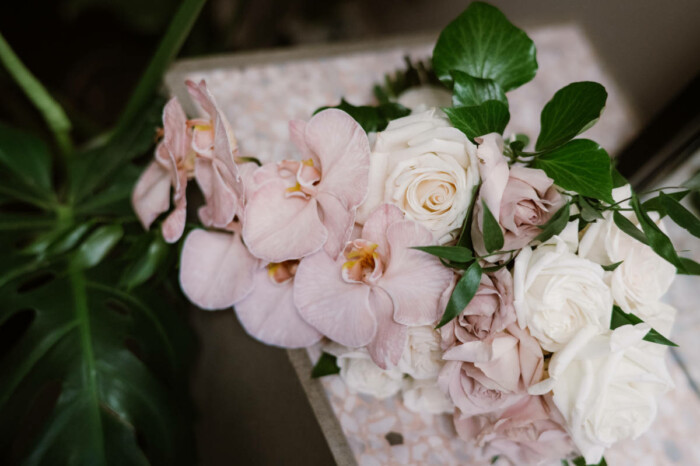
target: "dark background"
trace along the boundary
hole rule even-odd
[[[179,0],[4,0],[0,17],[0,32],[37,77],[63,105],[74,125],[76,141],[85,141],[108,129],[114,122],[177,7]],[[197,427],[201,464],[330,464],[333,460],[284,351],[263,346],[246,336],[230,312],[212,313],[193,312],[191,321],[200,334],[206,334],[192,386],[200,412]],[[622,156],[625,170],[630,174],[672,138],[674,129],[699,111],[698,89],[676,98],[700,72],[700,2],[694,0],[647,1],[643,0],[534,0],[492,0],[514,23],[527,29],[541,24],[575,21],[585,29],[605,66],[617,80],[644,125],[655,122]],[[364,40],[394,35],[437,31],[462,11],[469,2],[441,0],[209,0],[180,54],[185,57],[326,42]],[[0,70],[0,121],[45,134],[43,121],[4,71]],[[676,96],[675,107],[660,113]],[[693,110],[684,114],[680,107]]]

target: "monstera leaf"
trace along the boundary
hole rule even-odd
[[[173,287],[177,249],[166,245],[157,230],[144,232],[130,208],[129,195],[141,170],[135,164],[140,156],[151,158],[164,99],[154,95],[167,65],[176,54],[202,6],[204,0],[185,0],[114,130],[107,133],[83,150],[75,149],[70,138],[70,124],[64,112],[13,53],[0,35],[0,60],[39,111],[55,138],[49,143],[28,133],[0,124],[0,342],[0,464],[93,465],[171,465],[195,463],[191,402],[188,393],[188,371],[193,339],[185,318],[186,303],[182,294]]]

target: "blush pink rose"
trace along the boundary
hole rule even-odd
[[[474,210],[474,221],[471,228],[472,238],[476,252],[483,256],[487,254],[483,239],[483,215],[482,200],[502,227],[504,238],[503,250],[519,249],[530,243],[541,231],[537,226],[545,224],[564,203],[562,196],[553,184],[553,180],[547,176],[543,170],[517,166],[508,167],[507,159],[503,154],[503,141],[500,135],[494,133],[481,137],[477,152],[482,183]],[[501,260],[502,256],[490,256],[489,261]]]
[[[527,396],[498,415],[485,415],[468,417],[460,413],[455,414],[454,423],[459,436],[481,449],[481,455],[485,458],[496,456],[504,456],[516,465],[543,465],[565,458],[571,454],[575,449],[571,439],[561,424],[561,415],[550,407],[541,396]]]
[[[495,272],[482,275],[481,282],[476,294],[469,304],[458,317],[454,319],[440,329],[443,348],[447,349],[459,342],[464,343],[469,341],[485,339],[488,335],[503,331],[508,326],[516,321],[516,315],[513,303],[513,278],[507,269],[503,268]]]
[[[507,327],[505,331],[490,335],[483,340],[475,340],[455,345],[443,354],[443,359],[447,361],[438,378],[438,383],[443,391],[448,394],[456,406],[467,416],[492,412],[504,409],[514,404],[527,394],[528,387],[540,380],[543,372],[543,353],[537,341],[525,330],[519,328],[517,324],[513,323]]]

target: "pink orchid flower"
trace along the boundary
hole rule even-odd
[[[453,273],[434,257],[410,248],[418,245],[433,244],[431,231],[412,221],[405,220],[401,211],[395,206],[386,204],[379,207],[370,215],[362,230],[361,238],[348,242],[342,255],[336,259],[324,249],[303,259],[298,267],[294,288],[294,299],[302,318],[331,340],[350,347],[367,346],[372,359],[382,368],[397,364],[404,349],[406,338],[406,326],[433,324],[440,315],[439,303],[444,290],[449,286]]]
[[[333,258],[337,257],[351,233],[357,208],[367,195],[370,147],[367,136],[358,123],[346,113],[336,109],[327,109],[312,117],[309,122],[295,121],[290,123],[291,140],[298,146],[303,156],[303,161],[288,160],[275,164],[266,164],[254,174],[258,187],[250,196],[245,211],[243,225],[243,237],[252,254],[266,261],[278,263],[312,254],[325,246],[326,252]]]
[[[250,335],[267,344],[290,348],[307,347],[321,340],[321,334],[303,320],[295,307],[292,295],[294,279],[298,261],[264,265],[249,253],[241,241],[240,224],[234,223],[231,227],[233,234],[226,232],[214,232],[198,229],[191,232],[185,241],[181,258],[180,281],[182,289],[191,302],[204,309],[213,310],[229,308],[234,305],[239,321]]]
[[[163,112],[164,134],[163,139],[156,148],[155,159],[140,176],[132,194],[132,205],[144,228],[148,229],[155,219],[170,208],[170,188],[173,187],[173,201],[175,208],[164,221],[162,230],[165,240],[170,243],[177,241],[184,231],[186,212],[186,198],[185,193],[188,179],[193,176],[195,161],[195,154],[190,147],[191,140],[184,111],[176,98],[172,98],[166,105]]]
[[[239,168],[234,161],[237,150],[237,143],[228,120],[217,106],[203,79],[199,84],[187,80],[186,84],[191,97],[196,101],[207,116],[187,121],[193,129],[192,140],[192,148],[198,156],[195,165],[195,177],[205,198],[206,203],[198,212],[203,225],[224,228],[231,223],[236,215],[242,215],[243,205],[243,189]]]

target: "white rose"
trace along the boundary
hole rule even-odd
[[[593,326],[583,328],[568,345],[552,357],[549,367],[550,378],[530,388],[530,393],[537,395],[553,391],[553,401],[565,419],[571,437],[588,464],[598,464],[606,448],[621,440],[637,438],[649,428],[657,412],[656,396],[668,390],[673,385],[665,365],[663,353],[647,350],[650,344],[642,340],[650,328],[649,324],[639,324],[635,326],[627,325],[602,334]]]
[[[576,335],[580,329],[590,324],[603,331],[609,328],[612,309],[612,298],[610,290],[604,279],[604,271],[600,265],[578,256],[571,251],[571,246],[564,239],[554,236],[551,243],[542,245],[533,251],[530,247],[523,248],[515,260],[514,271],[514,305],[520,327],[529,329],[532,336],[538,340],[545,351],[558,351]]]
[[[376,207],[384,203],[397,205],[409,218],[421,224],[430,230],[438,243],[443,244],[455,238],[461,227],[471,200],[473,187],[478,183],[478,169],[476,165],[476,148],[463,133],[451,126],[449,121],[437,108],[391,121],[385,131],[378,133],[370,161],[369,189],[367,199],[358,209],[356,222],[362,224]]]
[[[407,339],[406,346],[404,350],[397,366],[398,370],[409,375],[415,379],[429,379],[437,377],[443,364],[442,357],[442,352],[440,346],[441,339],[439,333],[430,326],[421,326],[419,327],[409,327],[407,331]]]
[[[447,89],[435,86],[426,85],[424,86],[410,88],[402,93],[399,97],[398,103],[408,108],[414,113],[422,112],[431,108],[448,107],[452,105],[452,94]]]
[[[357,392],[370,395],[380,399],[386,398],[395,394],[401,389],[403,380],[403,375],[399,370],[395,369],[384,370],[377,366],[371,359],[368,353],[364,350],[354,350],[342,354],[337,357],[337,363],[340,368],[340,375],[343,380],[351,391]]]
[[[651,302],[656,302],[666,293],[675,277],[675,267],[655,253],[649,246],[643,244],[626,234],[615,225],[611,212],[606,212],[603,219],[589,225],[581,239],[579,254],[604,266],[623,261],[608,277],[614,300],[626,312],[636,313],[639,308]],[[616,190],[613,194],[616,201],[629,197],[631,189],[627,186]],[[627,212],[622,212],[635,226],[639,226],[636,216]],[[663,225],[656,212],[649,213],[663,231]]]
[[[435,414],[450,413],[454,412],[454,405],[451,401],[448,396],[441,391],[437,384],[437,379],[429,379],[423,380],[409,379],[404,382],[404,386],[402,390],[404,405],[411,411],[419,413]]]

